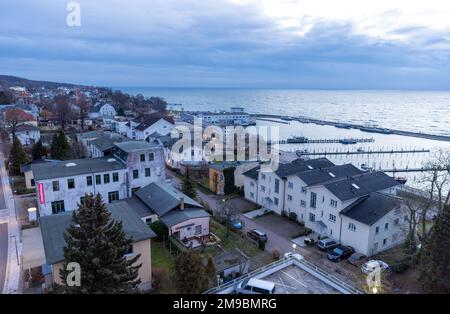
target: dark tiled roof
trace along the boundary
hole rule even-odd
[[[318,169],[311,170],[298,173],[297,176],[308,185],[310,186],[323,183],[340,178],[344,177],[357,175],[363,172],[351,164],[346,164],[344,165],[340,165],[326,168]]]
[[[197,208],[187,208],[184,210],[174,210],[160,217],[161,221],[167,226],[170,227],[191,219],[206,217],[210,216],[205,210]]]
[[[117,134],[103,134],[98,138],[91,141],[91,144],[101,151],[105,151],[113,148],[115,143],[120,142],[121,142],[126,139],[126,138]]]
[[[389,188],[399,185],[399,183],[389,176],[382,172],[371,172],[369,173],[365,173],[348,178],[331,182],[324,185],[327,189],[342,201],[348,200],[362,196],[367,195],[372,192],[380,191]]]
[[[45,254],[46,263],[51,265],[63,261],[64,257],[63,249],[66,245],[63,234],[72,222],[72,211],[60,214],[45,216],[40,218],[40,224]],[[134,242],[136,242],[152,238],[155,234],[134,212],[129,210],[126,208],[111,208],[108,205],[108,209],[111,213],[111,217],[117,221],[122,221],[124,231],[126,236],[133,239]]]
[[[174,124],[173,118],[169,117],[165,117],[153,116],[154,117],[150,117],[141,122],[138,126],[135,127],[135,129],[139,131],[143,131],[155,123],[162,119],[163,119],[170,123]]]
[[[180,202],[180,198],[183,197],[184,201],[186,207],[195,207],[202,208],[202,206],[194,200],[190,198],[172,186],[168,184],[162,184],[154,182],[144,187],[137,191],[135,195],[152,210],[159,216],[163,216],[172,210],[179,208]]]
[[[60,161],[54,161],[45,163],[33,164],[31,166],[33,176],[36,181],[56,178],[67,177],[78,175],[100,172],[113,171],[115,170],[126,169],[126,166],[119,160],[113,157],[102,157],[100,158],[91,158]],[[70,164],[76,164],[73,166],[65,166]]]
[[[375,223],[392,210],[399,207],[402,201],[399,198],[383,194],[381,193],[373,192],[368,195],[360,198],[340,212],[341,214],[364,224],[368,225],[372,225]]]
[[[300,172],[314,169],[325,168],[334,166],[334,164],[326,158],[317,158],[319,159],[303,160],[298,159],[290,163],[286,164],[279,164],[278,168],[275,172],[278,176],[282,178],[291,175],[296,174]]]
[[[242,173],[242,175],[250,178],[256,180],[258,180],[258,174],[260,167],[259,165],[247,171]]]
[[[120,200],[119,201],[107,204],[108,209],[109,208],[125,208],[123,209],[134,211],[138,216],[142,218],[145,217],[155,214],[155,213],[138,198],[134,195],[133,197]]]

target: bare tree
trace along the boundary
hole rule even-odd
[[[88,116],[88,112],[89,106],[87,101],[84,95],[78,95],[77,98],[76,102],[80,110],[79,113],[79,117],[81,121],[81,130],[83,133],[85,126],[85,120]]]
[[[17,128],[21,125],[23,125],[26,121],[30,120],[28,118],[28,114],[22,110],[18,108],[12,108],[14,109],[10,109],[5,112],[5,124],[11,131],[13,139],[14,138],[16,134]]]
[[[56,96],[54,100],[54,109],[57,117],[61,125],[61,127],[64,131],[66,125],[73,117],[73,112],[70,106],[69,105],[69,98],[66,96]]]

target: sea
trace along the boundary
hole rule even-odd
[[[396,91],[362,90],[307,90],[285,89],[246,89],[158,88],[122,87],[114,88],[130,94],[141,94],[147,97],[153,96],[164,97],[169,104],[176,104],[173,108],[178,110],[223,111],[228,110],[232,107],[243,107],[249,113],[260,113],[299,116],[331,121],[370,125],[401,130],[450,136],[450,91]],[[257,120],[257,126],[270,126],[278,128],[281,140],[296,136],[302,136],[312,139],[373,138],[374,142],[351,145],[338,144],[281,144],[280,149],[294,153],[299,150],[323,154],[332,161],[337,164],[351,163],[359,167],[365,165],[379,170],[390,169],[421,168],[440,150],[450,150],[450,142],[395,135],[368,133],[354,129],[342,129],[331,126],[301,123],[297,121],[271,121]],[[358,149],[366,151],[385,150],[411,150],[428,149],[429,153],[365,154],[357,155],[325,155],[331,152],[357,151]],[[408,178],[407,185],[419,188],[423,187],[424,172],[396,172],[389,175]]]

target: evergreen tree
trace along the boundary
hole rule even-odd
[[[206,275],[204,264],[200,255],[197,251],[189,250],[188,251],[182,252],[175,258],[174,265],[174,273],[176,287],[179,293],[188,294],[197,294],[203,291],[207,287],[208,283],[208,279]]]
[[[63,160],[68,159],[71,157],[71,149],[66,136],[63,130],[61,129],[60,131],[53,136],[53,140],[52,140],[50,152],[53,159]]]
[[[129,259],[125,257],[132,243],[131,239],[127,239],[123,230],[122,223],[113,220],[102,199],[101,195],[86,194],[84,202],[73,213],[73,222],[63,235],[65,240],[64,255],[65,261],[60,273],[60,277],[63,283],[68,278],[67,263],[76,262],[80,265],[81,273],[81,286],[73,286],[61,285],[57,286],[56,293],[82,294],[103,293],[133,293],[138,292],[138,286],[140,282],[138,278],[138,271],[142,264],[136,264],[141,255],[139,254]]]
[[[125,116],[125,113],[122,107],[121,106],[118,110],[117,115],[120,116]]]
[[[57,133],[55,133],[52,140],[50,148],[50,152],[51,158],[55,159],[59,159],[59,146],[60,148],[59,142],[59,138]]]
[[[197,193],[193,182],[191,180],[189,174],[189,172],[187,172],[185,177],[183,178],[182,183],[182,192],[188,196],[192,198],[195,198]]]
[[[217,273],[215,265],[211,255],[209,255],[208,258],[205,271],[206,276],[209,282],[209,286],[214,286],[216,283],[217,277]]]
[[[20,173],[20,165],[25,164],[28,162],[28,157],[24,150],[20,140],[16,137],[13,138],[13,143],[11,147],[9,158],[9,169],[11,174],[15,175],[19,175]]]
[[[450,247],[450,206],[446,206],[439,214],[432,228],[430,237],[428,242],[422,249],[421,255],[420,276],[420,281],[425,292],[428,293],[450,293],[450,252],[448,248]]]
[[[41,141],[40,139],[39,141],[32,145],[32,159],[35,160],[39,160],[43,158],[41,157],[46,157],[47,153],[47,150],[43,145]]]

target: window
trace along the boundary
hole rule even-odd
[[[348,228],[348,229],[352,231],[356,231],[356,225],[354,223],[349,223]]]
[[[336,208],[338,203],[336,200],[332,199],[330,201],[330,206]]]
[[[253,198],[254,198],[254,193],[252,192],[250,192],[250,197]]]
[[[292,201],[293,198],[292,195],[287,195],[287,197],[288,201]]]
[[[253,181],[251,183],[250,181],[250,186],[253,187],[255,186],[253,185],[255,185]]]
[[[106,184],[110,182],[110,178],[109,174],[104,174],[103,178],[104,182],[104,184]]]
[[[133,196],[138,190],[139,192],[140,187],[136,187],[131,189],[132,195]]]
[[[114,191],[112,192],[108,192],[108,200],[110,204],[111,202],[119,200],[119,193],[118,191]]]
[[[101,184],[101,175],[97,175],[96,174],[95,179],[97,185]]]
[[[55,201],[51,203],[52,209],[52,213],[55,214],[60,213],[65,211],[64,201],[63,200],[61,201]]]
[[[261,174],[262,181],[263,180],[267,179],[266,178],[266,175],[265,174]]]
[[[311,192],[310,205],[311,208],[316,208],[317,194],[313,192]]]
[[[86,178],[86,182],[87,186],[92,186],[93,183],[92,176],[87,176]]]
[[[52,181],[53,192],[54,191],[59,191],[59,181]]]
[[[113,182],[118,182],[119,180],[119,174],[116,172],[115,172],[112,174]]]
[[[306,201],[302,200],[301,200],[300,204],[302,207],[306,207]]]
[[[396,218],[394,221],[394,225],[398,225],[399,223],[399,218]]]
[[[138,179],[139,177],[139,170],[135,169],[133,171],[133,179]]]
[[[398,234],[396,233],[392,235],[392,242],[396,242],[398,239]]]
[[[69,189],[73,189],[75,188],[75,184],[74,179],[69,179],[67,180],[68,188]]]
[[[279,199],[276,197],[274,197],[274,204],[277,205],[279,204]]]
[[[302,193],[306,194],[307,192],[307,188],[306,187],[302,187],[301,189]]]
[[[30,181],[31,186],[35,186],[35,181],[36,180],[32,179]]]
[[[146,177],[150,177],[151,175],[151,169],[149,168],[145,168],[145,175]]]
[[[333,222],[336,222],[336,216],[332,214],[329,215],[329,220]]]
[[[80,205],[84,205],[85,204],[85,200],[86,198],[87,197],[84,196],[80,197]]]
[[[373,252],[376,252],[378,249],[378,242],[375,242],[373,245]]]
[[[141,154],[140,156],[140,160],[141,162],[145,162],[145,154]]]
[[[379,234],[379,227],[378,225],[375,229],[375,234]]]
[[[279,193],[279,183],[280,183],[279,179],[275,179],[275,193]]]
[[[288,187],[289,189],[293,189],[293,182],[288,182]]]
[[[388,230],[389,228],[389,223],[385,223],[385,230]]]
[[[383,246],[386,246],[387,242],[388,239],[386,238],[384,239],[383,240]]]
[[[196,235],[201,234],[202,230],[202,226],[200,225],[196,225],[195,228],[195,233]]]
[[[261,185],[261,191],[265,192],[263,191],[265,191],[265,186]]]
[[[154,153],[149,153],[149,161],[153,161],[154,159]]]
[[[404,217],[404,221],[407,222],[409,220],[408,215],[405,215]]]
[[[309,215],[309,219],[311,222],[315,222],[315,214],[311,213]]]

